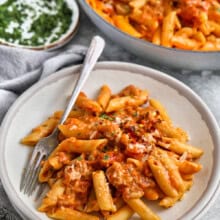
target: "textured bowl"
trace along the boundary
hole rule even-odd
[[[220,69],[220,52],[205,52],[189,51],[174,49],[156,45],[146,41],[139,39],[133,37],[123,32],[111,25],[103,19],[87,4],[86,0],[78,0],[81,7],[94,24],[110,39],[121,46],[134,54],[152,62],[159,65],[163,65],[168,67],[181,69],[186,70],[216,70]]]
[[[90,98],[95,97],[100,86],[104,84],[108,84],[114,93],[131,83],[150,92],[150,96],[160,100],[165,106],[175,125],[179,126],[186,130],[190,135],[190,143],[196,146],[200,146],[204,151],[204,156],[199,160],[203,167],[199,173],[195,175],[194,184],[190,191],[186,193],[183,200],[179,202],[173,207],[169,209],[162,209],[156,203],[148,202],[148,205],[163,219],[170,219],[174,220],[178,219],[185,220],[200,219],[203,214],[210,206],[217,196],[220,180],[220,138],[218,125],[209,109],[197,95],[190,89],[182,83],[166,74],[153,69],[129,63],[113,62],[103,62],[96,65],[95,69],[90,76],[83,89]],[[30,88],[19,97],[8,112],[2,124],[0,139],[0,175],[2,183],[9,198],[17,209],[28,219],[41,220],[49,220],[46,215],[35,210],[39,204],[33,197],[28,197],[19,191],[19,186],[23,169],[29,157],[31,149],[19,143],[21,139],[33,128],[55,111],[64,108],[67,98],[71,92],[73,85],[77,78],[76,75],[79,71],[80,66],[73,66],[62,70],[41,81]],[[137,218],[134,216],[132,220]]]
[[[75,0],[65,0],[72,11],[73,12],[72,17],[72,22],[67,32],[62,35],[59,39],[51,43],[43,45],[37,46],[30,46],[22,45],[11,43],[0,41],[0,44],[8,46],[16,47],[21,48],[37,50],[49,50],[56,49],[62,46],[63,46],[71,40],[76,33],[78,28],[79,22],[79,8]]]

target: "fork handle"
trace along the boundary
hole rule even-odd
[[[105,43],[104,39],[98,36],[94,36],[92,40],[87,52],[83,63],[82,68],[76,83],[69,102],[67,106],[59,123],[62,124],[64,123],[69,114],[73,107],[78,96],[80,92],[90,73],[94,67],[104,48],[105,44]]]

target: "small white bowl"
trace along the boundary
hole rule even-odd
[[[72,9],[72,22],[69,27],[68,31],[62,35],[59,39],[51,43],[37,46],[22,45],[18,44],[11,43],[4,41],[0,40],[0,44],[4,45],[9,46],[27,49],[38,50],[49,50],[56,49],[66,44],[73,38],[76,33],[78,29],[79,23],[79,14],[80,16],[79,8],[75,0],[65,0],[67,3],[70,9],[71,11]]]
[[[195,93],[185,85],[177,80],[163,73],[153,69],[130,63],[112,62],[102,62],[97,65],[84,86],[83,90],[90,98],[95,97],[101,85],[108,84],[114,93],[117,92],[128,84],[133,84],[150,92],[150,96],[160,100],[165,106],[175,125],[183,128],[189,133],[191,138],[190,143],[196,146],[200,146],[204,151],[204,156],[199,160],[203,168],[195,177],[193,186],[190,191],[186,193],[183,200],[179,202],[173,207],[169,209],[162,209],[157,204],[150,202],[147,204],[163,219],[179,219],[184,220],[199,219],[208,208],[217,196],[217,192],[220,182],[220,137],[218,124],[209,109]],[[39,220],[48,220],[49,218],[44,214],[37,211],[36,209],[39,204],[35,202],[33,197],[28,197],[19,191],[19,187],[23,168],[24,168],[32,148],[24,146],[19,143],[22,137],[29,133],[31,129],[40,123],[55,111],[64,108],[66,103],[66,99],[71,92],[74,84],[77,78],[75,74],[79,72],[80,66],[74,66],[62,70],[37,83],[21,95],[13,105],[8,112],[2,123],[2,127],[0,137],[0,176],[5,190],[9,198],[20,212],[29,219]]]

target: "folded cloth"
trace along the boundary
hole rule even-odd
[[[80,45],[70,45],[61,49],[52,51],[36,51],[17,48],[13,48],[5,46],[0,46],[0,124],[5,114],[9,108],[19,95],[32,85],[41,79],[49,75],[62,68],[70,65],[77,64],[81,63],[88,48]]]
[[[17,48],[12,48],[4,46],[0,46],[0,124],[5,114],[9,108],[19,95],[35,83],[45,77],[64,67],[75,64],[78,64],[82,62],[87,49],[86,47],[79,45],[70,45],[66,47],[61,49],[48,52],[44,51],[36,51]],[[17,220],[21,219],[14,209],[12,207],[3,189],[2,185],[0,180],[0,219]]]

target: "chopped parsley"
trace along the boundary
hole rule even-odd
[[[103,160],[108,160],[110,158],[109,155],[105,154],[103,158]]]
[[[133,117],[137,117],[138,116],[138,112],[135,111],[133,114]]]
[[[81,155],[77,157],[76,160],[81,161],[83,159]]]
[[[103,113],[98,117],[108,120],[113,121],[114,119],[110,116],[104,113]]]
[[[31,46],[36,46],[45,45],[53,42],[57,40],[64,34],[67,32],[72,22],[72,11],[64,0],[4,0],[0,5],[0,41],[22,45]]]

